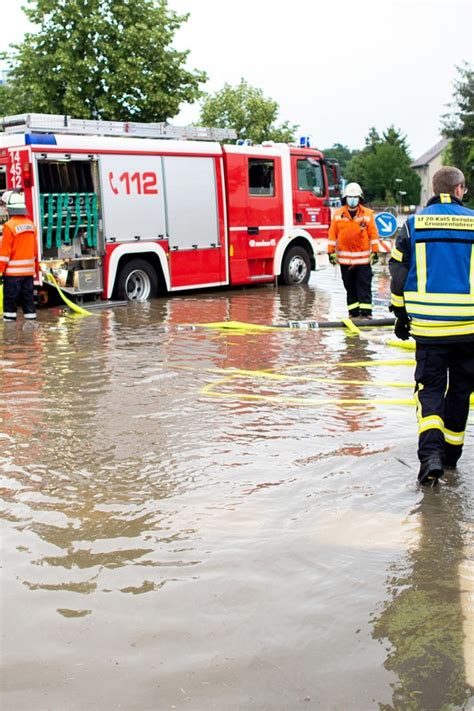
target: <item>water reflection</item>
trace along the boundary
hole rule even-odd
[[[392,599],[374,622],[374,639],[389,640],[391,647],[384,667],[397,674],[398,680],[393,686],[393,704],[379,706],[384,711],[421,711],[454,708],[464,708],[474,690],[466,685],[464,612],[462,604],[460,581],[460,569],[465,559],[469,540],[466,535],[466,507],[467,483],[458,483],[452,478],[447,486],[425,491],[412,514],[418,517],[420,525],[419,545],[405,560],[395,563],[390,570],[388,589]]]
[[[400,480],[393,486],[392,440],[416,442],[412,410],[315,405],[318,398],[354,399],[380,396],[374,379],[407,379],[407,374],[363,366],[347,369],[342,363],[392,356],[378,343],[351,337],[340,330],[281,330],[240,334],[184,326],[229,320],[261,324],[339,317],[345,313],[345,295],[341,282],[329,271],[304,288],[263,288],[186,295],[97,312],[92,318],[77,319],[55,310],[41,312],[37,330],[0,330],[0,360],[2,384],[0,443],[0,491],[4,537],[2,611],[9,708],[48,708],[170,708],[188,701],[188,708],[294,709],[305,702],[315,708],[373,709],[375,699],[390,699],[383,649],[371,638],[366,621],[383,593],[386,565],[407,547],[403,518],[418,494]],[[440,546],[449,545],[460,499],[438,517]],[[388,622],[390,605],[378,624],[377,634],[399,641]],[[405,590],[417,590],[405,568],[393,568]],[[203,389],[218,380],[223,399],[203,396]],[[420,566],[432,550],[424,544],[418,552]],[[72,687],[63,690],[56,680],[68,677]],[[468,524],[468,508],[458,518]],[[451,545],[457,561],[463,555]],[[454,597],[448,585],[446,599]]]

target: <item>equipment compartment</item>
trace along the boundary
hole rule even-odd
[[[98,165],[97,160],[93,159],[86,160],[67,155],[52,159],[38,159],[39,201],[43,265],[52,271],[62,288],[75,295],[90,293],[101,293],[103,286],[100,272],[101,258],[104,252],[103,245]]]

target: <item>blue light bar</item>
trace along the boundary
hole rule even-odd
[[[39,134],[32,133],[28,134],[25,134],[25,145],[55,145],[57,144],[55,135],[49,134]]]

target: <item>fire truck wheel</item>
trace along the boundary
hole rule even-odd
[[[283,260],[281,278],[284,284],[289,285],[293,285],[304,284],[308,282],[310,277],[311,267],[310,258],[307,251],[301,246],[295,246],[287,250]]]
[[[128,262],[120,269],[117,281],[117,297],[122,300],[139,301],[145,301],[156,296],[158,289],[158,277],[152,265],[142,259],[133,259]]]

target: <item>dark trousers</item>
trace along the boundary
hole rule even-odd
[[[415,391],[419,429],[419,440],[418,457],[422,463],[435,455],[440,456],[445,464],[453,466],[461,455],[470,404],[470,396],[474,389],[474,341],[465,343],[441,344],[417,344],[416,352]]]
[[[33,276],[3,276],[3,317],[4,321],[16,321],[17,307],[21,306],[26,319],[27,318],[36,318],[36,312],[34,300],[34,280]]]
[[[372,311],[372,293],[371,289],[372,275],[372,268],[369,264],[351,266],[341,265],[341,275],[346,292],[349,315],[365,317],[371,315]]]

